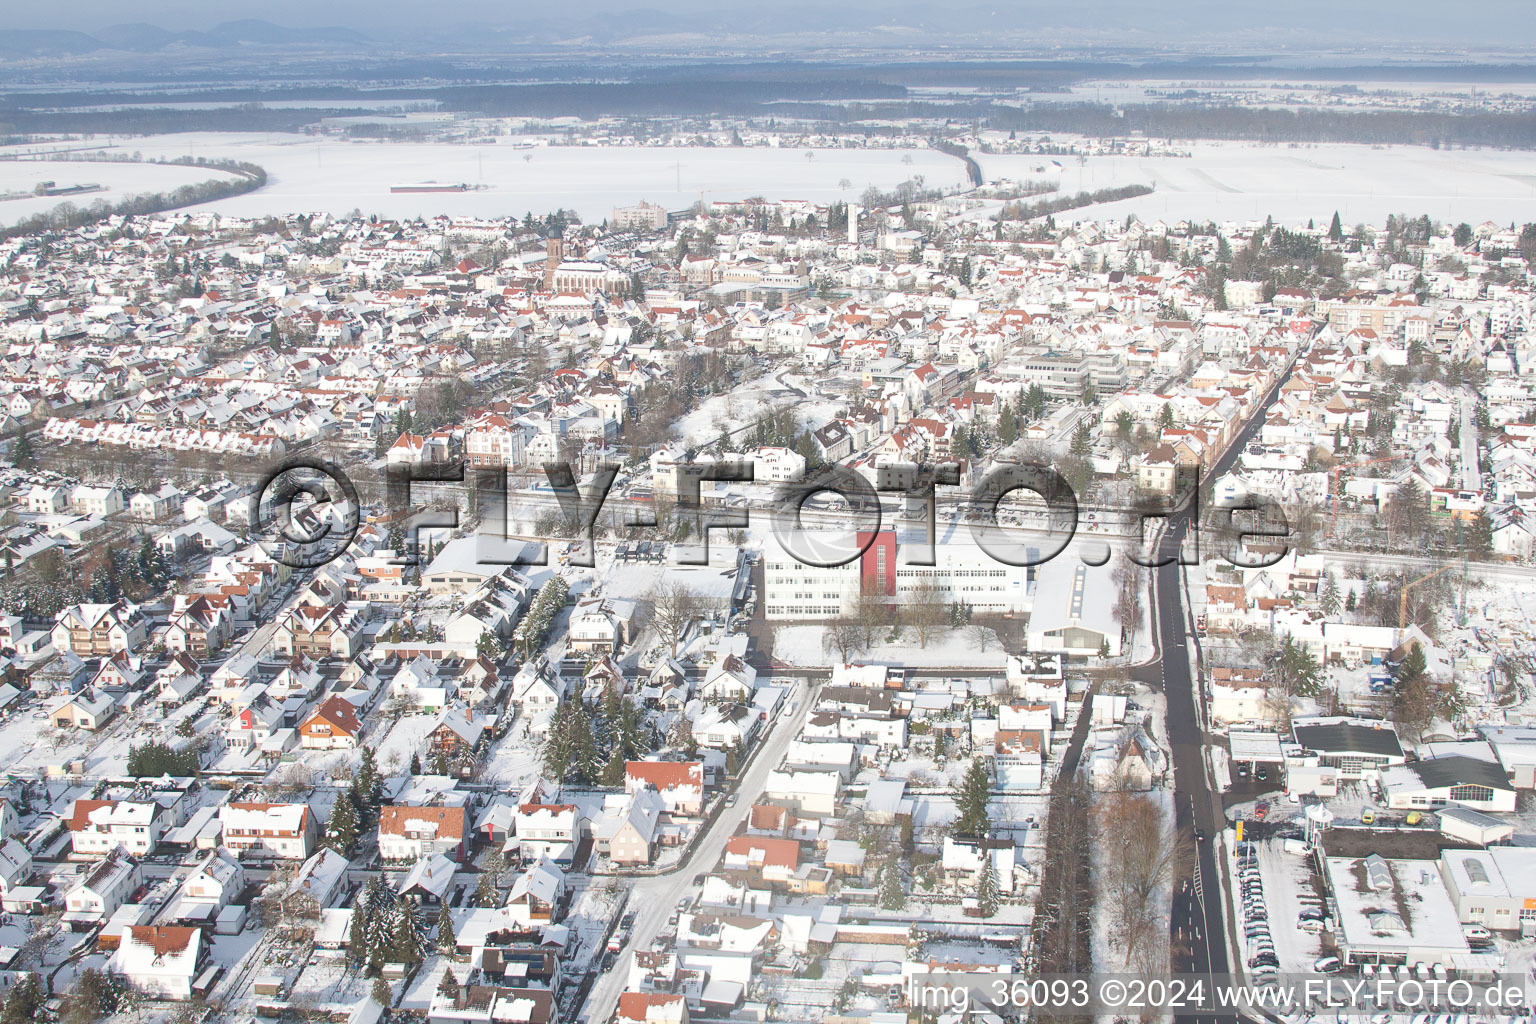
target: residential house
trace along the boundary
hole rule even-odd
[[[701,814],[703,809],[704,779],[703,764],[699,761],[627,761],[626,765],[625,792],[631,795],[642,789],[653,789],[661,795],[666,812],[675,816],[695,817]]]
[[[306,749],[352,749],[357,745],[362,733],[362,725],[358,719],[355,706],[347,699],[333,695],[321,703],[299,724],[300,745]]]
[[[262,859],[305,860],[313,851],[318,832],[315,815],[307,804],[232,802],[219,809],[223,844],[240,856],[251,854]]]
[[[152,999],[185,1000],[192,998],[194,983],[205,967],[211,955],[200,928],[173,926],[130,926],[125,930],[120,943],[111,960],[111,970]]]
[[[407,861],[414,862],[426,856],[442,854],[462,863],[467,856],[469,831],[467,813],[465,807],[427,806],[386,806],[380,809],[378,828],[379,855],[385,860],[394,862]]]

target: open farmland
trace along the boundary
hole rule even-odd
[[[1091,217],[1118,218],[1132,212],[1144,220],[1261,220],[1272,215],[1278,223],[1326,222],[1337,209],[1346,223],[1382,222],[1388,214],[1408,213],[1452,221],[1524,222],[1536,219],[1536,154],[1527,151],[1437,150],[1426,147],[1345,145],[1280,146],[1255,143],[1200,143],[1190,146],[1192,157],[1089,156],[1080,164],[1078,158],[1031,155],[977,155],[986,178],[1039,179],[1054,171],[1065,194],[1139,183],[1154,185],[1154,193],[1092,208]],[[1091,214],[1075,213],[1064,215],[1074,220]],[[1064,165],[1057,172],[1052,159]]]
[[[476,145],[437,143],[356,142],[296,135],[200,133],[114,140],[112,149],[158,157],[196,156],[247,161],[267,168],[270,184],[256,192],[211,204],[220,213],[247,216],[301,212],[344,214],[352,210],[392,217],[449,216],[500,216],[574,208],[586,221],[606,218],[613,207],[645,199],[677,210],[703,199],[725,200],[757,195],[770,199],[801,198],[820,203],[856,198],[871,185],[886,189],[920,175],[928,187],[952,187],[966,180],[961,162],[935,151],[815,150],[763,148],[523,147],[509,143]],[[471,192],[391,194],[391,185],[426,181],[471,185]],[[12,212],[8,207],[26,205],[30,200],[7,205],[0,214],[13,220],[34,210]]]

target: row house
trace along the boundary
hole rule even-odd
[[[68,650],[82,657],[102,656],[117,652],[131,651],[144,643],[148,635],[148,619],[134,606],[122,600],[108,604],[78,604],[59,611],[52,632],[53,647],[58,651]]]
[[[335,604],[298,604],[286,616],[274,634],[272,641],[274,651],[286,655],[302,654],[314,658],[334,657],[351,658],[358,652],[366,619],[365,606],[352,605],[343,601]]]

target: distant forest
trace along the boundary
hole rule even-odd
[[[1536,149],[1536,115],[1522,113],[1298,110],[1222,105],[1137,105],[1118,107],[1087,103],[1042,103],[1025,108],[980,102],[954,104],[908,101],[901,88],[866,79],[858,82],[810,83],[798,91],[756,82],[722,82],[499,86],[472,86],[433,90],[402,98],[403,104],[436,98],[447,109],[489,116],[623,116],[632,117],[709,116],[808,118],[858,130],[857,121],[915,118],[937,119],[959,126],[1080,134],[1090,137],[1123,137],[1134,134],[1184,140],[1250,140],[1280,143],[1348,143]],[[136,108],[121,110],[33,110],[17,106],[15,97],[0,99],[0,137],[47,132],[82,134],[153,134],[194,131],[293,131],[322,117],[370,113],[360,109],[271,108],[255,103],[222,109]],[[786,104],[786,90],[802,93]],[[833,98],[858,102],[831,103]]]
[[[594,118],[741,117],[814,120],[876,135],[898,129],[871,122],[920,118],[966,127],[1071,133],[1097,137],[1143,134],[1155,138],[1536,148],[1536,115],[1493,111],[1297,110],[1209,103],[1132,103],[1122,106],[1074,101],[1065,89],[1088,80],[1236,81],[1249,78],[1331,84],[1333,90],[1358,92],[1360,83],[1388,80],[1502,83],[1536,79],[1534,65],[1461,63],[1285,69],[1260,58],[1225,55],[1137,62],[1104,59],[912,60],[645,61],[595,55],[466,60],[443,56],[370,59],[342,50],[330,62],[310,53],[273,65],[235,54],[223,66],[186,69],[160,63],[133,73],[138,86],[0,93],[0,138],[38,133],[152,134],[191,131],[294,131],[323,117],[372,114],[380,100],[471,115]],[[911,91],[918,87],[964,87],[981,90],[944,103]],[[106,62],[89,68],[106,81],[127,82],[127,73]],[[228,106],[197,109],[149,106],[157,99]],[[264,105],[275,100],[316,102],[309,108]],[[1016,106],[1020,90],[1036,102]]]

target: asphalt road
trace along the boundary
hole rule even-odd
[[[580,1019],[591,1024],[607,1024],[615,1015],[620,994],[624,991],[635,951],[649,950],[657,937],[670,925],[672,913],[686,897],[694,897],[693,880],[696,873],[712,873],[721,860],[725,846],[765,788],[767,775],[779,766],[790,744],[800,733],[820,686],[809,683],[797,685],[795,699],[799,705],[792,714],[778,716],[736,787],[736,803],[724,809],[691,848],[678,867],[667,874],[634,876],[627,906],[639,912],[628,941],[617,957],[614,966],[599,977],[589,994]]]
[[[1175,971],[1221,974],[1245,970],[1246,964],[1232,964],[1224,911],[1226,903],[1215,841],[1226,824],[1221,793],[1214,788],[1206,767],[1202,708],[1209,705],[1192,672],[1189,646],[1195,633],[1185,598],[1181,568],[1177,558],[1199,508],[1188,506],[1170,516],[1158,544],[1159,555],[1170,560],[1153,571],[1160,661],[1137,675],[1165,693],[1167,731],[1173,771],[1176,824],[1181,836],[1195,835],[1192,857],[1184,857],[1175,872],[1170,932]],[[1204,477],[1212,481],[1227,472],[1257,432],[1288,371],[1224,454]],[[1237,1017],[1189,1014],[1176,1016],[1176,1020],[1206,1024],[1227,1024]],[[1214,550],[1198,552],[1201,558],[1221,557]]]

